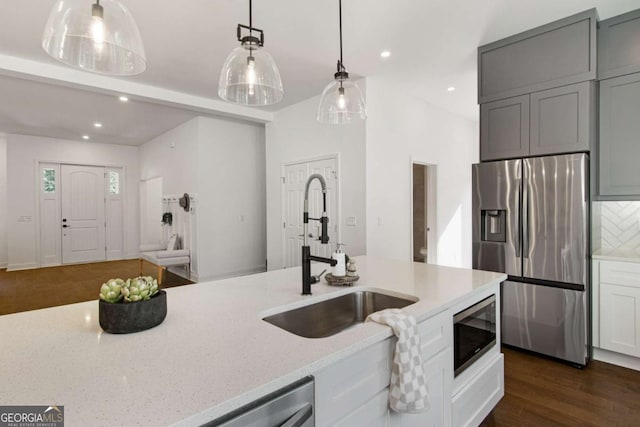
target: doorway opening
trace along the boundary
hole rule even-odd
[[[437,262],[437,235],[436,231],[437,217],[436,203],[437,199],[436,189],[437,187],[437,166],[432,164],[412,161],[411,168],[412,185],[411,210],[411,257],[414,262],[418,262],[434,264]]]

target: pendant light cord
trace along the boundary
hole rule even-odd
[[[343,49],[342,28],[342,2],[343,1],[339,0],[339,24],[340,44],[340,68],[342,68],[338,71],[342,71],[344,70],[343,59]]]
[[[252,30],[253,26],[252,21],[252,0],[249,0],[249,19],[250,35],[252,35]]]

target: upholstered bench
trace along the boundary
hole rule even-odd
[[[162,278],[163,272],[167,267],[176,266],[185,266],[188,279],[190,274],[190,253],[189,249],[173,249],[167,250],[167,246],[176,247],[180,244],[178,239],[171,241],[171,238],[168,246],[159,244],[151,245],[142,245],[140,248],[140,274],[142,274],[143,262],[146,261],[157,266],[158,268],[158,274],[157,276],[158,284],[162,284]]]

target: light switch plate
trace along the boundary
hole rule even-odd
[[[357,224],[357,220],[355,216],[349,216],[348,218],[347,216],[346,225],[349,226],[356,226]]]

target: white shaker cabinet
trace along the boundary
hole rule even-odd
[[[428,381],[431,407],[429,411],[419,414],[401,414],[390,411],[388,396],[391,369],[396,340],[394,337],[373,345],[350,357],[330,366],[315,374],[316,416],[316,426],[372,427],[383,426],[426,426],[443,427],[451,425],[451,397],[453,376],[452,333],[452,314],[447,310],[420,323],[418,327],[421,337],[423,362]]]
[[[599,277],[595,277],[599,286],[599,348],[636,357],[640,357],[640,264],[628,262],[599,261]],[[597,267],[594,271],[598,271]]]

